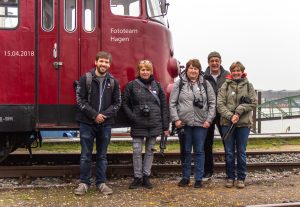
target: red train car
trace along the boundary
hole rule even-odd
[[[174,79],[178,73],[177,61],[174,57],[171,35],[166,22],[166,14],[168,3],[164,0],[14,0],[0,0],[0,136],[0,160],[5,158],[7,154],[19,147],[25,145],[29,147],[33,141],[37,139],[40,130],[47,129],[76,129],[77,125],[74,119],[76,107],[73,84],[74,80],[78,80],[80,76],[93,67],[95,55],[100,50],[112,52],[113,60],[110,72],[119,80],[123,89],[126,83],[135,78],[135,69],[138,61],[142,59],[150,59],[154,65],[154,75],[161,83],[165,90],[169,95]],[[119,122],[117,126],[124,125]]]

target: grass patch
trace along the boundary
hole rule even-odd
[[[247,150],[281,150],[296,149],[300,149],[300,138],[278,138],[274,137],[276,138],[249,139],[248,143]],[[33,152],[54,152],[67,153],[65,152],[74,153],[80,153],[81,148],[79,143],[43,143],[41,148],[33,148]],[[108,151],[110,153],[128,153],[132,152],[132,143],[129,141],[122,141],[120,142],[112,142],[109,144]],[[167,144],[167,148],[164,152],[179,152],[179,145],[178,141],[169,141]],[[224,151],[223,144],[220,139],[215,139],[213,147],[214,151]],[[159,142],[157,142],[155,148],[158,152],[160,150],[159,146]],[[27,149],[18,149],[18,151],[24,151]],[[96,148],[94,145],[94,152]]]

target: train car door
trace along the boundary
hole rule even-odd
[[[45,128],[49,127],[65,125],[71,125],[75,123],[75,93],[73,85],[74,80],[78,80],[81,74],[89,69],[99,46],[97,40],[96,13],[97,4],[96,0],[38,0],[38,14],[39,18],[38,35],[38,112],[40,128]]]

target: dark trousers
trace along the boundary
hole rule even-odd
[[[204,171],[204,175],[209,174],[213,174],[214,161],[213,154],[213,144],[214,138],[215,126],[217,126],[218,130],[222,137],[222,133],[220,123],[220,117],[218,113],[211,125],[208,129],[207,135],[205,141],[204,149],[205,153]]]
[[[111,126],[105,126],[99,125],[99,126],[80,123],[80,142],[81,146],[80,167],[80,182],[84,183],[88,185],[92,185],[90,180],[92,173],[92,155],[94,142],[94,138],[96,138],[96,152],[97,150],[96,159],[96,186],[98,186],[102,183],[106,182],[107,157],[107,151],[108,145],[110,141],[111,135]]]

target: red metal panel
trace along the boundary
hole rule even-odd
[[[41,22],[42,12],[41,10],[42,0],[38,0],[38,4],[38,58],[39,56],[38,63],[38,104],[58,104],[58,70],[54,68],[53,63],[59,59],[53,57],[53,50],[55,43],[59,48],[58,41],[58,24],[59,26],[58,17],[58,6],[57,1],[55,1],[54,8],[54,25],[52,31],[46,31],[42,29]]]
[[[154,68],[154,75],[160,82],[166,91],[168,85],[173,83],[173,79],[168,72],[168,63],[171,57],[172,44],[170,46],[170,31],[163,25],[157,22],[151,21],[147,19],[144,11],[141,17],[130,17],[113,15],[110,11],[110,1],[103,1],[102,30],[101,32],[102,36],[102,49],[111,52],[113,56],[113,61],[111,69],[112,74],[120,81],[122,89],[129,81],[134,79],[136,75],[135,71],[139,60],[148,59],[153,62]],[[145,8],[145,3],[143,0],[142,7]]]
[[[16,29],[6,30],[0,30],[0,64],[1,62],[0,71],[0,104],[33,104],[35,99],[35,78],[34,74],[35,70],[34,65],[35,56],[34,51],[35,46],[34,37],[34,11],[34,0],[20,1],[19,14],[19,25]]]

